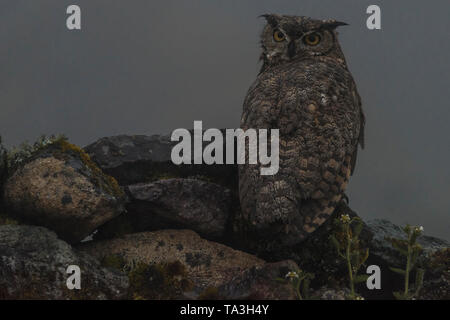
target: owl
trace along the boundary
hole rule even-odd
[[[293,245],[301,242],[327,220],[343,197],[348,181],[355,167],[358,145],[364,146],[364,117],[359,94],[338,41],[336,28],[347,24],[333,20],[316,20],[308,17],[268,14],[263,16],[267,22],[261,35],[262,67],[254,83],[249,89],[244,102],[240,129],[279,129],[279,172],[274,175],[260,175],[261,163],[239,165],[239,194],[243,219],[247,232],[270,246]],[[248,161],[248,146],[246,146],[246,158]]]

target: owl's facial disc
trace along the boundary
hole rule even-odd
[[[336,42],[335,28],[347,24],[333,20],[314,20],[307,17],[302,17],[271,14],[263,16],[267,22],[262,35],[262,50],[263,48],[262,58],[265,62],[265,65],[271,65],[294,60],[308,59],[312,57],[334,54],[341,57],[340,49]]]

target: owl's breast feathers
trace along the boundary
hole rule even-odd
[[[250,221],[252,225],[263,227],[272,224],[290,225],[287,230],[281,231],[292,235],[293,242],[298,237],[304,237],[322,224],[333,212],[336,205],[342,197],[355,164],[358,142],[363,144],[364,116],[362,112],[360,99],[353,79],[347,68],[335,64],[296,62],[268,69],[261,73],[250,89],[245,100],[241,124],[242,129],[280,129],[280,169],[275,176],[259,176],[259,165],[242,165],[239,170],[240,180],[240,196],[243,213]]]

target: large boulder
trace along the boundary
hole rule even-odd
[[[40,149],[15,167],[4,186],[4,202],[9,211],[26,223],[44,226],[56,232],[60,238],[72,243],[78,242],[93,232],[96,228],[124,211],[126,196],[114,178],[106,175],[90,160],[88,155],[79,148],[62,139]]]
[[[119,299],[126,298],[128,293],[128,278],[121,273],[101,267],[98,261],[92,257],[83,253],[78,253],[72,249],[70,245],[57,238],[56,234],[42,227],[9,225],[0,226],[0,299]],[[70,265],[79,266],[81,271],[81,289],[75,289],[69,290],[66,283],[69,276],[66,271]]]
[[[106,137],[101,139],[83,148],[97,164],[108,174],[116,178],[120,185],[129,185],[144,182],[150,182],[162,179],[179,177],[180,178],[194,177],[218,183],[237,191],[238,180],[237,165],[233,164],[227,165],[186,164],[176,165],[172,162],[171,157],[172,148],[178,143],[170,141],[170,136],[156,135],[149,136],[141,135],[118,135],[120,136]],[[204,147],[209,142],[203,142]],[[224,150],[224,160],[226,156],[226,152]]]
[[[194,232],[189,230],[161,230],[163,231],[136,233],[114,239],[82,244],[77,248],[81,251],[92,255],[102,261],[123,261],[123,265],[118,264],[120,269],[132,269],[141,265],[139,264],[165,266],[175,263],[179,263],[186,272],[186,279],[192,283],[192,288],[188,289],[192,297],[196,297],[205,290],[217,288],[231,280],[235,276],[251,267],[264,265],[264,261],[252,255],[233,249],[221,244],[203,239]]]
[[[224,237],[227,226],[238,206],[229,189],[220,185],[202,180],[173,178],[173,179],[160,180],[152,183],[142,183],[129,186],[125,188],[130,200],[126,207],[128,212],[120,216],[101,227],[95,237],[96,239],[109,238],[119,235],[124,226],[128,227],[128,233],[132,232],[153,231],[161,229],[190,229],[209,239],[219,239]]]

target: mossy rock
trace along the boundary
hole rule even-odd
[[[128,295],[128,299],[139,300],[158,300],[179,299],[184,297],[184,292],[189,291],[193,289],[193,284],[189,277],[185,266],[179,261],[175,261],[156,264],[149,264],[142,262],[128,262],[120,255],[115,254],[104,256],[101,262],[102,266],[115,269],[121,272],[125,272],[129,279],[130,285]]]
[[[4,187],[4,203],[8,211],[13,217],[17,217],[27,223],[43,226],[55,231],[59,237],[71,243],[78,242],[93,232],[96,228],[125,211],[126,196],[115,179],[103,173],[100,169],[81,148],[70,143],[65,139],[60,139],[37,150],[12,168]]]

